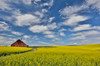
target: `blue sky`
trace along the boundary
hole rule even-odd
[[[23,41],[31,46],[40,46],[57,45],[74,45],[91,44],[95,44],[100,43],[100,5],[100,0],[14,0],[0,0],[0,45],[3,46],[8,46],[14,42],[18,39],[22,38]]]

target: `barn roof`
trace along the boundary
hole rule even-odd
[[[12,46],[23,47],[28,47],[28,45],[23,42],[23,41],[19,39],[14,43],[10,45]]]

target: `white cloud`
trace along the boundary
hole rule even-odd
[[[20,9],[15,9],[12,13],[15,17],[21,15],[21,13]]]
[[[48,10],[46,9],[42,9],[43,14],[44,13],[48,12]]]
[[[84,15],[78,15],[79,12],[82,11],[80,12],[84,11],[84,10],[89,8],[89,6],[85,3],[84,3],[80,5],[67,6],[63,9],[59,11],[61,15],[62,15],[65,20],[63,22],[60,26],[66,25],[70,26],[74,26],[79,24],[81,22],[85,21],[89,19],[89,17]]]
[[[89,7],[85,4],[82,5],[80,7],[80,5],[68,6],[66,7],[62,10],[60,10],[61,15],[68,16],[73,15],[71,14],[76,14],[78,12],[87,8]]]
[[[41,33],[45,34],[45,37],[54,39],[55,38],[57,37],[55,36],[54,32],[50,31],[48,27],[49,26],[38,25],[36,25],[31,27],[28,29],[34,33]]]
[[[39,37],[35,35],[35,36],[32,37],[33,40],[39,40]]]
[[[49,46],[53,45],[53,44],[41,41],[39,41],[39,43],[47,45],[51,45]]]
[[[79,26],[74,28],[73,31],[79,31],[92,29],[96,30],[100,30],[100,26],[92,26],[89,24],[85,24],[83,25],[79,25]]]
[[[49,4],[48,3],[44,3],[40,6],[49,6]]]
[[[30,27],[29,30],[33,32],[34,33],[44,33],[45,31],[54,30],[56,27],[57,29],[57,27],[56,23],[51,23],[53,24],[43,25],[35,25]]]
[[[100,30],[100,26],[94,26],[93,29]]]
[[[42,1],[40,0],[33,0],[36,2]]]
[[[100,34],[100,32],[95,30],[90,30],[92,31],[87,31],[81,32],[74,34],[71,35],[86,35],[84,36],[93,35]]]
[[[49,24],[47,25],[48,29],[53,30],[57,28],[57,27],[56,23],[51,23],[53,24]]]
[[[73,40],[81,40],[82,38],[82,40],[87,38],[83,35],[79,35],[81,36],[77,36],[70,39]]]
[[[0,36],[0,45],[4,46],[8,46],[12,44],[16,39],[14,38],[12,38]]]
[[[36,4],[42,0],[32,0],[32,3]]]
[[[13,37],[15,36],[4,33],[1,33],[0,35],[2,36]]]
[[[51,31],[52,30],[56,29],[57,28],[56,23],[51,23],[53,24],[43,25],[35,25],[30,27],[29,30],[33,32],[34,33],[41,33],[45,35],[45,37],[55,39],[56,37],[55,32]]]
[[[71,35],[76,37],[71,38],[71,40],[75,40],[84,39],[89,39],[87,38],[95,36],[100,35],[100,32],[95,30],[90,30],[92,31],[86,31],[73,34]]]
[[[77,15],[75,14],[71,16],[67,19],[69,20],[65,20],[63,23],[64,25],[68,25],[71,26],[76,25],[81,22],[84,21],[88,20],[90,18],[86,16]]]
[[[55,17],[50,17],[48,22],[52,22]]]
[[[23,38],[27,39],[31,37],[29,35],[25,35],[24,34]]]
[[[92,29],[91,25],[89,24],[85,24],[83,25],[79,25],[79,26],[74,28],[73,31],[77,31],[86,30]]]
[[[66,31],[67,30],[63,28],[58,31],[61,32]]]
[[[73,37],[69,40],[72,40],[80,44],[95,44],[100,43],[100,31],[90,30],[92,31],[86,31],[77,33],[72,35]]]
[[[40,33],[46,31],[48,31],[48,27],[46,26],[40,25],[36,25],[31,27],[28,29],[34,33]]]
[[[11,9],[9,4],[8,4],[6,0],[0,0],[0,9],[3,10],[7,10],[5,9],[10,10]]]
[[[50,31],[44,31],[43,34],[54,34],[54,32]]]
[[[83,34],[87,35],[85,36],[91,35],[95,35],[100,34],[100,32],[98,31],[93,30],[91,31],[83,32]]]
[[[56,38],[56,36],[52,34],[47,34],[49,35],[45,35],[45,37],[50,38]]]
[[[29,5],[31,5],[32,1],[33,0],[22,0],[24,4]]]
[[[100,0],[86,0],[87,4],[91,5],[99,3]]]
[[[38,12],[40,11],[36,11],[35,13],[34,11],[34,14],[39,16],[41,19],[44,15],[45,14]]]
[[[61,39],[56,37],[51,41],[54,41],[56,43],[57,42],[58,43],[62,43],[62,41],[60,41]]]
[[[40,23],[40,19],[37,17],[31,14],[26,14],[22,15],[16,16],[16,20],[15,25],[22,26],[26,26],[36,23]]]
[[[52,6],[53,6],[54,0],[50,0],[50,1],[49,5]]]
[[[54,0],[48,0],[50,1],[42,4],[40,5],[43,6],[48,6],[49,8],[49,9],[53,6]]]
[[[0,21],[0,31],[9,31],[10,30],[9,26],[6,22]]]
[[[15,35],[19,35],[17,36],[23,35],[23,33],[14,31],[10,32]]]
[[[58,31],[61,37],[62,36],[66,36],[64,32],[65,31],[67,30],[63,28]]]
[[[77,45],[79,43],[74,43],[72,44]]]
[[[5,12],[11,14],[9,15],[5,15],[1,14],[0,17],[2,19],[6,21],[8,21],[15,24],[15,23],[11,21],[14,21],[17,16],[21,15],[21,13],[20,9],[14,9],[9,11],[11,12],[9,13],[10,12],[5,10]]]
[[[60,36],[66,36],[64,32],[60,32]]]
[[[58,36],[54,34],[56,33],[52,31],[45,31],[44,30],[43,35],[44,33],[46,38],[50,38],[54,40],[58,40],[57,37]]]
[[[87,2],[88,6],[92,6],[93,10],[95,8],[99,10],[100,12],[100,0],[84,0]]]

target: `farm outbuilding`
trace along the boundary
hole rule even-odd
[[[23,41],[19,39],[19,41],[18,39],[15,43],[11,44],[11,46],[16,47],[28,47],[28,45],[23,42]]]

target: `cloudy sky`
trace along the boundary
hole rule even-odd
[[[14,42],[18,39],[22,38],[23,41],[28,44],[32,46],[36,46],[41,45],[41,46],[46,45],[74,45],[91,44],[95,44],[100,43],[100,0],[0,0],[0,45],[4,46],[8,46]]]

